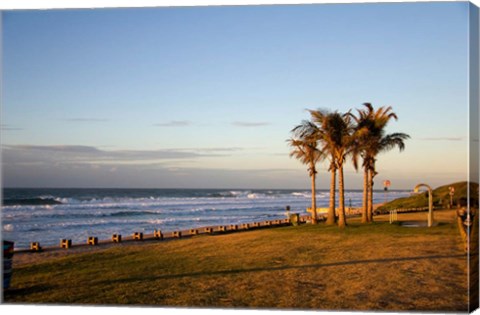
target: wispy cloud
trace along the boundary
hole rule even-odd
[[[69,118],[65,120],[71,122],[105,122],[109,121],[107,119],[97,118]]]
[[[74,164],[109,163],[126,163],[130,164],[141,163],[151,163],[162,160],[178,160],[205,157],[211,157],[224,156],[219,150],[213,151],[199,151],[194,149],[188,150],[165,149],[161,150],[102,150],[92,146],[70,145],[4,145],[2,148],[5,163],[19,164],[22,163],[51,163]]]
[[[245,150],[245,148],[237,147],[213,147],[209,148],[179,148],[173,149],[177,151],[181,151],[200,152],[209,152],[207,153],[216,152],[232,152]]]
[[[232,125],[239,127],[257,127],[266,126],[270,124],[267,122],[253,122],[239,121],[235,121],[231,123],[233,124]]]
[[[4,124],[0,124],[0,130],[5,131],[9,131],[24,130],[23,128],[15,127],[9,126],[11,125]]]
[[[188,121],[179,121],[173,120],[175,121],[172,121],[161,123],[154,124],[154,126],[161,127],[182,127],[192,125],[192,122]]]
[[[418,140],[427,141],[460,141],[464,139],[461,137],[427,137],[425,138],[417,138]]]

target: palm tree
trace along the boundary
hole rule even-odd
[[[344,114],[337,112],[329,112],[322,110],[310,110],[312,120],[317,126],[318,133],[316,137],[321,144],[321,151],[329,154],[331,163],[329,169],[331,173],[330,202],[329,213],[327,221],[331,224],[334,219],[335,203],[335,180],[336,172],[338,169],[339,211],[338,225],[342,228],[346,226],[346,221],[344,195],[344,177],[343,168],[346,158],[352,151],[354,138],[352,121],[350,113]]]
[[[355,132],[355,138],[356,144],[354,148],[353,158],[355,167],[357,164],[357,156],[362,157],[362,167],[364,171],[362,222],[373,222],[373,178],[378,174],[375,166],[377,154],[391,150],[397,146],[401,152],[405,147],[404,141],[409,138],[409,135],[402,133],[385,134],[385,130],[388,123],[392,118],[398,120],[397,115],[393,112],[391,107],[381,107],[375,111],[371,103],[364,103],[365,109],[361,110],[357,109],[358,117],[352,116],[356,121]]]
[[[312,208],[312,224],[317,224],[316,205],[316,176],[317,172],[316,168],[316,164],[323,156],[321,151],[317,147],[317,141],[314,135],[316,127],[308,121],[303,121],[300,125],[296,126],[291,132],[293,136],[292,138],[287,140],[288,144],[292,147],[292,151],[290,153],[290,157],[294,157],[304,164],[308,166],[308,172],[311,179],[312,201],[311,210]]]
[[[328,133],[331,129],[329,129],[327,123],[327,119],[329,112],[325,110],[309,110],[314,127],[312,129],[315,139],[320,143],[322,147],[321,151],[323,152],[325,157],[329,159],[330,162],[328,170],[331,174],[330,188],[329,207],[326,223],[328,225],[332,225],[336,223],[335,205],[336,197],[336,174],[337,170],[334,153],[330,148],[333,148],[332,141],[333,135]]]

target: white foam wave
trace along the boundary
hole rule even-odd
[[[291,195],[297,197],[301,197],[310,198],[311,196],[311,194],[310,193],[302,192],[292,192]]]
[[[14,231],[14,227],[13,224],[7,224],[3,225],[3,230],[7,232],[11,232]]]

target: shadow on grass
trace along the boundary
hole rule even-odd
[[[294,266],[284,266],[264,268],[253,268],[237,269],[213,271],[207,271],[187,273],[156,276],[147,275],[143,277],[133,277],[99,282],[100,284],[125,283],[143,281],[161,280],[176,279],[186,277],[191,277],[214,276],[218,275],[220,276],[233,275],[245,273],[260,272],[277,271],[314,268],[320,268],[355,265],[359,264],[382,263],[390,263],[410,261],[443,259],[454,258],[466,258],[466,254],[459,254],[455,255],[443,255],[421,256],[408,257],[375,259],[365,260],[359,260],[339,262],[320,264],[314,264]]]
[[[31,286],[22,288],[11,288],[4,291],[4,299],[7,300],[11,297],[16,296],[14,297],[19,297],[26,296],[37,293],[41,293],[50,290],[56,289],[59,288],[54,286],[38,285],[33,285],[35,286]]]

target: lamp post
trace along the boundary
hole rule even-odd
[[[421,184],[416,185],[414,189],[414,192],[417,193],[419,192],[419,188],[423,186],[427,188],[429,197],[429,204],[428,223],[428,227],[431,227],[433,224],[433,219],[434,221],[433,214],[433,204],[432,189],[429,185],[421,183]]]

